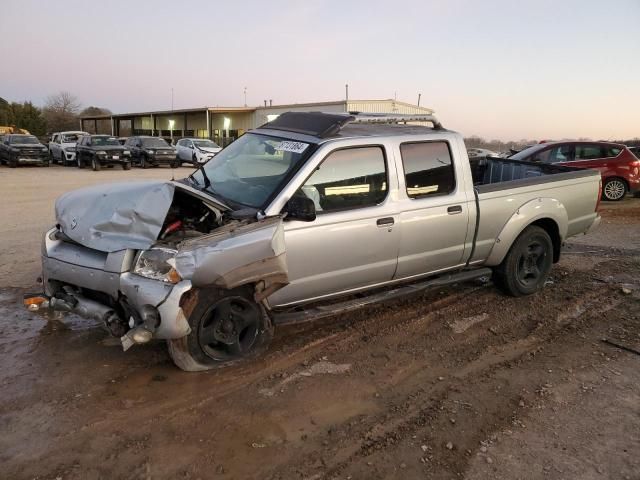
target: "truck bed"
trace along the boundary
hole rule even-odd
[[[520,161],[491,157],[485,157],[478,159],[470,159],[470,163],[474,187],[481,193],[511,188],[519,186],[531,185],[595,175],[593,170]]]

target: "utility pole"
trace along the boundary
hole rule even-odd
[[[419,107],[420,106],[421,94],[420,92],[418,95],[418,97],[417,106]]]
[[[345,84],[345,99],[347,103],[349,99],[349,85],[347,84]]]

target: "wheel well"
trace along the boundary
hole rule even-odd
[[[628,191],[629,189],[629,184],[625,178],[613,175],[613,176],[606,177],[603,181],[603,186],[605,185],[607,181],[615,179],[618,180],[622,181],[625,185]]]
[[[552,241],[553,245],[553,262],[556,263],[560,260],[560,254],[562,243],[559,231],[559,227],[555,221],[549,218],[544,218],[535,221],[530,225],[534,225],[544,229],[549,235]]]

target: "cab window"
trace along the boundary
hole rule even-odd
[[[343,149],[330,153],[295,195],[304,195],[313,200],[317,212],[321,213],[374,206],[379,204],[386,198],[388,189],[387,171],[385,157],[382,147],[374,146]]]
[[[403,143],[400,148],[405,178],[407,196],[411,198],[419,198],[427,196],[444,195],[451,193],[456,188],[455,175],[448,143],[440,141],[441,142],[407,143]]]

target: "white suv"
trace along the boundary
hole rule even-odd
[[[80,137],[84,135],[89,135],[89,133],[81,131],[67,131],[63,132],[58,132],[53,134],[49,143],[49,151],[51,163],[60,163],[64,166],[75,164],[76,154],[76,145]]]
[[[182,162],[187,162],[191,163],[195,166],[202,164],[213,158],[216,154],[222,150],[216,143],[208,139],[192,138],[183,138],[176,143],[176,147],[178,159]]]

